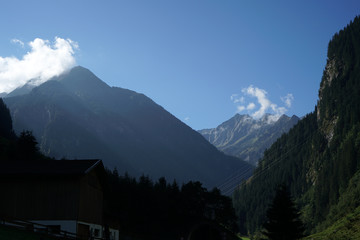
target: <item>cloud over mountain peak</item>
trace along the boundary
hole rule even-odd
[[[74,56],[76,48],[78,50],[78,44],[70,39],[64,39],[56,36],[53,42],[39,38],[36,38],[27,44],[30,50],[20,58],[12,56],[10,57],[0,57],[0,92],[10,92],[17,88],[22,86],[32,79],[31,84],[36,86],[41,84],[53,77],[62,74],[76,65],[76,61]],[[24,47],[25,45],[20,39],[12,39],[11,42]]]
[[[246,110],[253,118],[258,119],[262,118],[266,113],[271,113],[274,121],[277,121],[291,106],[294,99],[293,95],[290,93],[285,96],[280,98],[285,105],[286,106],[279,106],[271,101],[267,95],[267,91],[263,89],[250,85],[251,86],[241,89],[242,95],[238,94],[232,94],[230,98],[233,103],[237,105],[236,108],[238,113]],[[252,98],[256,98],[256,103],[252,102]]]

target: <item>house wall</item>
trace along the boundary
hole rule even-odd
[[[54,178],[48,177],[50,178],[23,178],[1,179],[0,184],[1,193],[2,197],[0,199],[0,212],[1,216],[20,219],[44,220],[42,219],[60,220],[77,219],[78,216],[79,202],[75,200],[79,198],[79,180],[73,179],[67,180]]]
[[[78,221],[86,222],[91,223],[103,225],[103,194],[100,182],[98,176],[94,170],[83,177],[80,181],[80,185],[81,185],[80,189],[79,202],[79,210]]]
[[[105,229],[104,227],[100,225],[83,222],[80,222],[79,220],[77,227],[78,225],[78,233],[80,236],[81,237],[85,237],[86,238],[91,236],[95,238],[104,238],[105,236]],[[119,240],[119,230],[111,228],[109,228],[110,240]],[[81,225],[83,229],[85,227],[88,229],[84,232],[88,231],[89,233],[89,235],[87,236],[83,234],[79,234],[79,228]]]
[[[48,226],[51,225],[58,225],[61,227],[61,231],[64,231],[76,234],[77,228],[77,222],[74,220],[31,220],[31,222],[39,224]]]
[[[110,240],[119,240],[119,230],[110,228],[109,231],[110,229]]]
[[[103,234],[103,193],[101,181],[99,177],[99,169],[96,168],[82,176],[74,177],[65,176],[59,177],[47,176],[49,177],[0,177],[0,190],[1,194],[0,201],[0,217],[28,220],[45,225],[61,225],[61,230],[79,234],[79,231],[82,231],[81,235],[87,234],[96,229],[100,229],[101,237]],[[110,225],[110,232],[113,240],[119,240],[119,231]]]

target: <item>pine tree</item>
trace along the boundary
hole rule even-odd
[[[9,109],[7,107],[3,101],[1,97],[0,100],[0,137],[9,138],[7,139],[15,137],[15,135],[13,131],[12,121]]]
[[[38,145],[38,143],[36,139],[33,135],[31,131],[22,131],[19,136],[17,141],[18,149],[18,160],[36,160],[40,155],[39,149],[37,145]]]
[[[302,223],[299,219],[299,214],[294,202],[293,202],[289,193],[284,185],[281,185],[277,190],[276,195],[274,199],[267,212],[267,216],[268,220],[264,226],[265,229],[264,234],[271,240],[293,240],[300,239],[303,235],[304,228]]]

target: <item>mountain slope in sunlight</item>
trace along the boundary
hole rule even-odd
[[[266,114],[260,119],[255,119],[248,115],[244,115],[236,114],[235,116],[221,124],[217,127],[212,129],[205,129],[199,131],[206,139],[220,150],[229,155],[238,157],[254,165],[256,165],[259,159],[263,156],[263,152],[284,133],[288,132],[300,119],[296,116],[289,117],[285,115],[283,115],[278,118],[270,114]]]

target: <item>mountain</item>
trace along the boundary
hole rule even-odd
[[[206,187],[214,187],[229,175],[239,169],[243,169],[249,178],[252,167],[248,164],[234,157],[226,156],[209,143],[198,133],[180,121],[160,106],[144,95],[130,90],[109,86],[84,67],[76,67],[67,73],[52,79],[32,89],[29,93],[6,98],[5,101],[11,112],[14,128],[17,133],[24,129],[31,130],[39,142],[41,151],[47,155],[57,158],[101,158],[108,168],[117,168],[119,172],[127,172],[132,176],[148,175],[153,178],[165,177],[169,180],[175,179],[181,183],[191,180],[197,180],[203,182]]]
[[[256,169],[253,176],[234,193],[233,197],[241,231],[254,233],[257,229],[261,229],[262,225],[266,220],[265,213],[274,195],[274,189],[280,184],[286,184],[301,211],[301,217],[306,227],[306,234],[317,233],[314,238],[325,236],[321,239],[330,239],[326,237],[338,229],[346,229],[346,233],[337,232],[335,239],[354,239],[347,236],[359,236],[354,231],[359,231],[346,222],[352,219],[359,224],[359,220],[352,213],[357,212],[360,205],[360,56],[360,17],[356,17],[349,25],[338,33],[334,35],[328,46],[327,62],[322,76],[319,92],[319,99],[314,111],[303,118],[288,133],[283,135],[265,152]]]
[[[237,114],[227,121],[212,129],[199,130],[200,133],[211,143],[226,154],[238,157],[254,165],[256,165],[259,159],[263,156],[263,152],[284,133],[289,131],[300,119],[296,116],[289,117],[283,114],[280,118],[270,114],[266,114],[261,118],[256,120],[248,115],[243,115]]]
[[[30,93],[31,91],[35,86],[29,83],[32,81],[29,81],[29,82],[22,86],[17,88],[8,94],[6,94],[2,97],[11,97],[15,96],[24,95]]]

